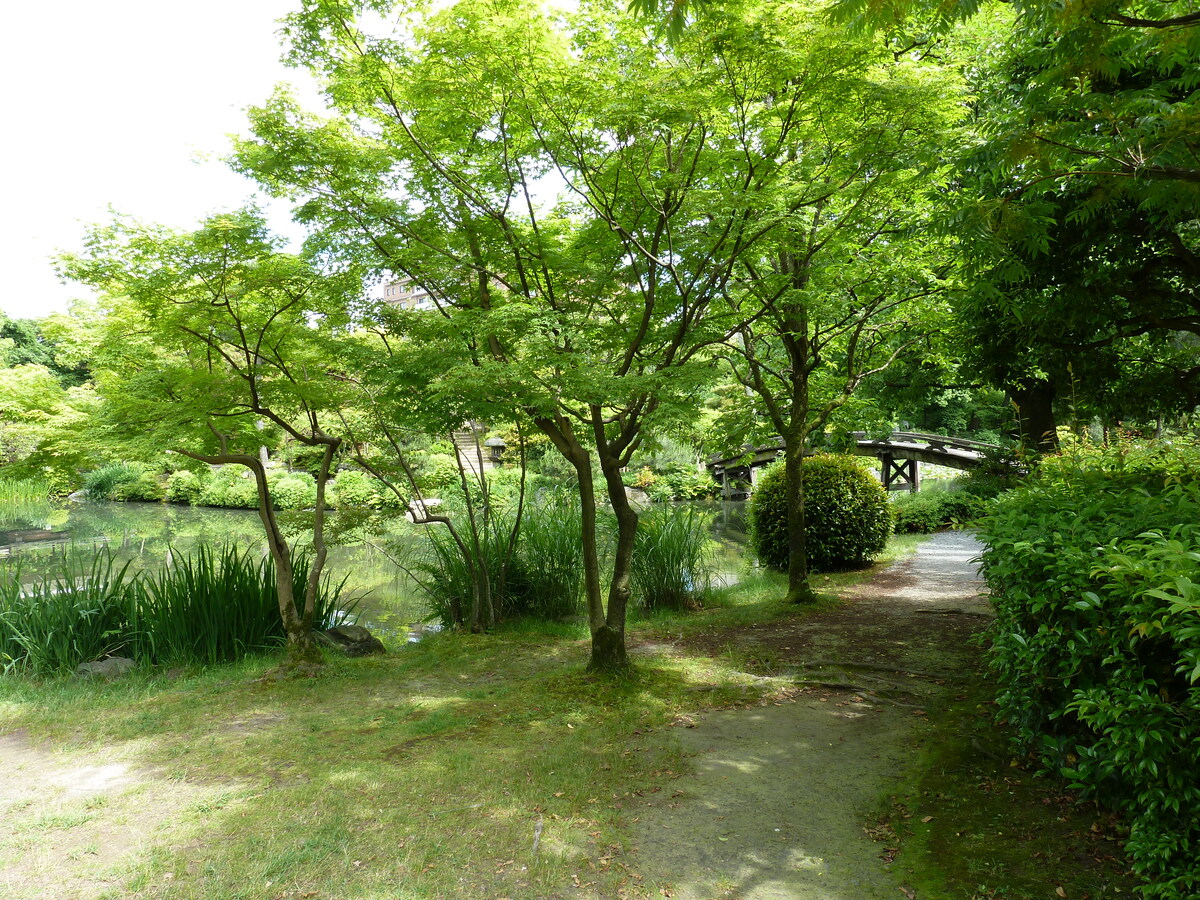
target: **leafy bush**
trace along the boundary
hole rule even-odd
[[[426,492],[426,496],[437,497],[453,494],[461,490],[461,475],[453,454],[430,454],[425,462],[420,479],[422,487]]]
[[[1180,900],[1200,892],[1200,772],[1194,762],[1200,743],[1200,488],[1200,466],[1182,465],[1195,451],[1128,448],[1047,460],[1024,487],[1002,498],[985,528],[983,564],[997,614],[991,629],[990,669],[998,688],[998,711],[1016,726],[1019,739],[1051,766],[1100,800],[1121,808],[1130,819],[1131,832],[1127,847],[1137,871],[1146,878],[1145,896]]]
[[[646,610],[668,609],[679,610],[693,604],[709,587],[713,573],[710,532],[711,515],[692,506],[664,506],[655,508],[641,516],[636,534],[631,576],[634,596],[637,603]]]
[[[987,499],[993,498],[1019,485],[1027,472],[1028,467],[1013,449],[1006,448],[984,450],[980,465],[970,470],[962,484],[962,490],[979,497]]]
[[[165,487],[158,477],[149,472],[142,472],[136,479],[118,484],[111,493],[110,498],[117,501],[134,501],[157,502],[162,501],[165,497]]]
[[[803,481],[805,497],[807,552],[810,567],[815,571],[827,571],[864,564],[883,550],[892,529],[891,511],[886,492],[873,475],[855,457],[820,454],[804,460]],[[788,560],[787,492],[784,466],[782,460],[768,468],[756,485],[750,504],[751,541],[760,561],[770,568],[786,572]]]
[[[698,472],[693,464],[685,466],[672,466],[663,471],[655,471],[645,465],[635,473],[627,473],[623,479],[627,485],[645,491],[651,500],[655,502],[707,499],[717,496],[721,486],[706,472]]]
[[[257,509],[259,503],[256,482],[239,466],[223,466],[213,471],[204,483],[199,501],[201,505],[228,508]]]
[[[137,480],[142,474],[141,468],[127,463],[115,463],[87,473],[84,477],[84,490],[88,497],[94,500],[104,500],[113,498],[114,492],[119,485]]]
[[[314,477],[306,472],[289,472],[269,479],[269,488],[272,501],[276,508],[282,510],[308,509],[316,504],[316,485]]]
[[[346,471],[339,474],[330,485],[332,505],[336,507],[375,507],[380,505],[380,496],[373,479],[364,473],[355,471]]]
[[[170,475],[167,481],[165,492],[165,499],[171,502],[196,505],[200,503],[206,482],[206,478],[198,473],[187,470],[181,470]]]
[[[891,496],[896,533],[931,533],[941,528],[959,527],[979,519],[987,511],[987,501],[975,494],[962,490],[927,489],[917,493],[898,493]]]

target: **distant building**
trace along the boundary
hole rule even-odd
[[[405,309],[431,310],[435,308],[435,303],[432,296],[429,292],[408,277],[385,283],[383,300],[389,304]]]

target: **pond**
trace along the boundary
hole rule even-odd
[[[133,568],[157,570],[172,552],[187,552],[201,544],[265,548],[261,521],[256,512],[156,503],[72,501],[67,503],[0,504],[0,568],[20,566],[21,581],[32,581],[49,568],[54,551],[73,545],[106,545],[122,563],[129,561]],[[394,517],[382,523],[379,517],[358,511],[331,514],[327,529],[330,546],[327,568],[333,580],[346,579],[348,589],[362,597],[359,608],[367,623],[395,627],[424,620],[428,612],[416,586],[395,559],[418,548],[421,528]],[[746,569],[744,502],[713,502],[699,505],[711,512],[717,586],[735,583]],[[292,512],[279,514],[286,533],[299,537],[311,526],[312,513]]]

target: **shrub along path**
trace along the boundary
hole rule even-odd
[[[704,650],[743,656],[747,670],[797,685],[792,697],[757,707],[724,710],[697,717],[675,733],[692,759],[695,775],[676,781],[673,795],[657,795],[642,815],[634,855],[643,873],[661,874],[675,900],[727,897],[742,900],[893,900],[900,897],[1012,897],[1029,882],[1028,896],[1044,897],[1085,895],[1076,888],[1081,876],[1091,897],[1107,896],[1108,875],[1089,871],[1101,867],[1085,856],[1069,861],[1067,873],[1047,850],[1024,842],[1034,834],[1011,834],[1024,861],[988,872],[1004,831],[1041,830],[1046,822],[1058,827],[1063,843],[1073,841],[1072,826],[1087,831],[1090,815],[1080,824],[1064,813],[1065,798],[1020,796],[1034,822],[1002,801],[977,805],[969,795],[956,797],[922,788],[922,773],[947,763],[930,759],[930,744],[953,745],[1001,774],[993,776],[954,762],[962,783],[941,786],[952,792],[973,791],[1008,779],[1006,749],[993,732],[980,739],[959,717],[980,677],[980,651],[969,639],[992,615],[973,558],[983,549],[969,533],[936,534],[912,556],[846,592],[848,602],[811,616],[701,635]],[[863,827],[880,813],[880,797],[894,798],[876,827]],[[939,847],[929,836],[950,833],[948,845]],[[937,855],[975,856],[974,860],[937,860]]]

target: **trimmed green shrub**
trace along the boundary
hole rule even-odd
[[[656,471],[645,465],[636,472],[626,473],[623,478],[625,485],[644,490],[652,501],[659,502],[705,499],[710,499],[718,495],[721,486],[706,472],[698,472],[694,465],[671,465],[666,470]]]
[[[380,495],[376,488],[374,479],[364,473],[355,471],[346,471],[338,474],[328,487],[332,500],[331,505],[338,507],[376,507],[380,505]]]
[[[165,486],[156,475],[148,472],[143,472],[134,480],[120,483],[111,491],[110,498],[117,501],[132,501],[161,502],[165,497]]]
[[[256,509],[259,503],[256,482],[242,466],[223,466],[210,473],[209,478],[204,482],[199,501],[200,505],[229,508]]]
[[[815,571],[828,571],[863,565],[883,550],[892,531],[892,515],[886,492],[871,472],[856,457],[826,454],[818,454],[805,459],[803,471],[805,498],[807,551],[810,568]],[[787,571],[788,543],[786,478],[782,460],[768,468],[756,485],[750,504],[751,541],[761,563],[779,571]]]
[[[276,508],[282,510],[308,509],[316,504],[316,485],[314,477],[306,472],[290,472],[269,478],[269,488],[272,501]]]
[[[983,568],[996,610],[988,659],[1000,714],[1016,727],[1019,742],[1096,799],[1124,811],[1132,828],[1127,846],[1147,897],[1180,900],[1200,894],[1200,771],[1195,762],[1200,740],[1200,466],[1194,449],[1123,448],[1118,451],[1084,452],[1046,461],[1023,487],[1001,498],[984,528]]]
[[[963,490],[947,490],[934,488],[914,493],[901,492],[891,496],[896,533],[931,533],[941,528],[955,528],[975,521],[986,513],[989,502],[977,495]]]
[[[165,493],[165,499],[170,502],[196,505],[200,503],[206,482],[206,478],[198,473],[187,470],[179,470],[168,477]]]

